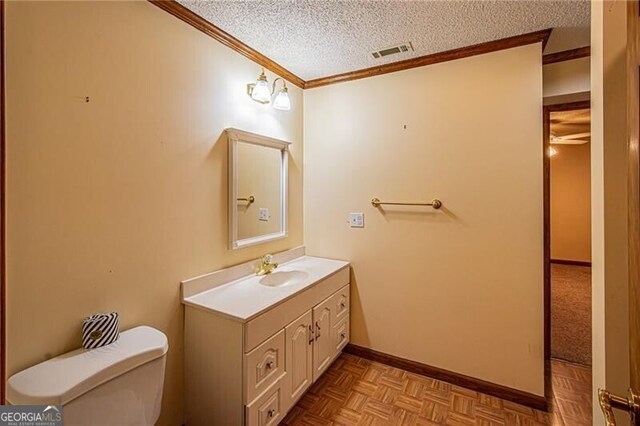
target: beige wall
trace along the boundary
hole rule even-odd
[[[626,86],[626,1],[603,2],[594,0],[591,4],[591,31],[592,137],[591,149],[592,167],[592,270],[593,382],[594,401],[597,401],[597,389],[606,387],[610,391],[625,395],[629,386],[628,303],[627,197]],[[593,404],[594,424],[605,424],[598,404]],[[618,424],[628,424],[628,416],[617,414]]]
[[[281,211],[281,175],[282,155],[279,149],[247,143],[239,142],[237,151],[238,155],[237,163],[238,167],[237,173],[238,191],[239,197],[245,197],[254,196],[255,200],[252,204],[245,201],[237,201],[238,229],[238,239],[244,239],[274,233],[280,231]],[[259,208],[266,208],[270,211],[268,221],[259,220]]]
[[[591,261],[591,232],[590,151],[590,144],[574,145],[567,145],[553,144],[557,154],[550,158],[550,193],[551,201],[550,205],[551,221],[551,259],[586,261]]]
[[[114,310],[120,312],[123,329],[145,323],[166,332],[170,343],[161,424],[181,425],[183,412],[183,316],[179,288],[181,280],[302,243],[302,93],[290,85],[293,109],[288,114],[249,100],[244,86],[258,76],[259,66],[147,2],[6,2],[8,203],[7,366],[9,375],[48,358],[79,346],[81,318],[92,313]],[[235,251],[227,251],[227,149],[222,130],[231,126],[291,141],[289,238],[277,242]]]
[[[543,97],[551,97],[590,91],[590,61],[589,57],[549,64],[543,66]]]
[[[355,344],[539,395],[544,391],[543,369],[542,150],[542,71],[540,43],[445,63],[305,91],[305,240],[309,254],[347,259],[353,264],[351,333]],[[374,209],[369,202],[375,196],[388,201],[429,200],[437,195],[445,204],[439,212],[422,207]],[[348,212],[365,212],[365,229],[348,228]]]

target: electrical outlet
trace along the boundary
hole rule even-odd
[[[259,211],[259,220],[262,221],[268,221],[269,219],[269,212],[268,208],[260,208]]]
[[[364,214],[360,212],[356,212],[358,213],[350,213],[349,216],[349,222],[351,227],[363,228],[364,226]]]

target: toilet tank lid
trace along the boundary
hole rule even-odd
[[[8,380],[7,401],[13,405],[64,405],[94,388],[139,366],[165,355],[168,349],[167,337],[160,331],[148,326],[140,326],[120,333],[119,339],[111,344],[91,350],[79,349],[56,357],[31,367],[14,375]]]

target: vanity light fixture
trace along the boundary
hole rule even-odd
[[[282,80],[284,85],[276,97],[273,103],[273,107],[278,110],[289,111],[291,108],[290,97],[289,99],[288,90],[285,80],[281,79],[282,78],[277,78],[274,82],[274,90],[275,88],[275,84],[278,79]]]
[[[264,104],[269,103],[271,95],[269,90],[268,83],[266,76],[263,69],[260,75],[255,83],[247,85],[247,91],[251,98],[256,101]]]
[[[285,80],[279,77],[274,80],[271,90],[269,90],[269,84],[263,68],[258,78],[255,83],[247,84],[247,94],[255,101],[264,104],[270,103],[271,99],[275,92],[275,87],[278,80],[283,81],[283,86],[278,93],[273,103],[273,107],[278,110],[289,111],[291,108],[291,104]]]

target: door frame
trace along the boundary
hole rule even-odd
[[[551,396],[551,371],[550,366],[551,352],[551,243],[550,224],[551,220],[550,211],[550,159],[548,152],[550,145],[550,116],[552,112],[577,110],[582,109],[591,109],[591,102],[589,100],[571,102],[548,105],[543,106],[543,217],[543,261],[544,281],[543,285],[544,315],[544,347],[545,373],[545,397],[549,403]]]
[[[628,244],[629,290],[629,336],[630,386],[637,393],[640,389],[640,366],[638,360],[640,356],[640,339],[638,332],[640,321],[640,192],[640,68],[640,43],[637,39],[640,35],[640,1],[627,2],[627,38],[628,42],[627,59],[628,78],[627,85],[627,117],[628,183]]]
[[[5,388],[6,384],[6,214],[5,210],[6,200],[6,194],[5,190],[6,182],[6,137],[5,114],[6,109],[5,94],[5,13],[6,2],[4,0],[0,0],[0,381],[0,404],[5,404],[6,396],[6,392]]]

